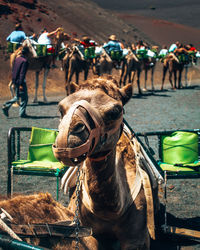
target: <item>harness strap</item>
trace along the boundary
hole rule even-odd
[[[110,135],[115,133],[119,128],[120,124],[122,124],[123,116],[121,116],[117,122],[117,125],[113,128],[106,132],[104,131],[103,120],[98,112],[85,100],[80,100],[82,101],[75,102],[64,117],[59,127],[60,134],[62,137],[58,135],[56,140],[56,144],[53,145],[53,151],[55,156],[59,159],[73,158],[77,158],[85,154],[85,156],[90,156],[95,148],[101,137],[107,134],[107,138]],[[86,142],[85,142],[79,146],[72,148],[66,147],[67,143],[67,139],[69,135],[70,126],[73,115],[77,115],[83,121],[87,128],[89,132],[89,136]],[[94,128],[91,128],[88,122],[85,117],[84,113],[79,109],[77,109],[80,107],[84,108],[87,111],[91,118],[94,123]],[[59,143],[59,147],[55,146]],[[71,161],[72,165],[75,164]]]
[[[41,223],[35,224],[36,223],[30,224],[19,224],[9,223],[8,225],[13,231],[13,232],[21,237],[36,237],[38,238],[47,236],[56,237],[67,237],[71,238],[72,237],[76,237],[76,224],[72,224],[72,222],[70,221],[63,221],[63,222],[52,224],[46,224],[48,223],[40,224]],[[92,229],[88,227],[79,226],[79,237],[86,237],[92,235]]]

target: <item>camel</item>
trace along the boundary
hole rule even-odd
[[[141,186],[136,185],[137,181],[137,169],[141,169],[137,157],[139,149],[135,140],[132,147],[130,141],[123,131],[123,107],[132,96],[132,88],[131,84],[127,85],[122,88],[118,88],[116,82],[112,79],[99,77],[101,78],[91,79],[78,85],[74,83],[70,84],[71,94],[62,100],[59,104],[59,108],[61,115],[61,121],[59,125],[59,132],[53,150],[56,157],[65,164],[77,167],[81,179],[79,208],[80,214],[80,220],[83,225],[91,227],[96,238],[99,244],[104,244],[104,238],[113,243],[117,241],[120,245],[120,249],[149,249],[149,234],[147,222],[148,200],[146,195],[147,187],[151,190],[151,185],[149,181]],[[75,208],[75,191],[70,200],[68,208],[73,212]],[[67,176],[66,181],[68,186],[72,181]],[[74,170],[66,175],[74,175]],[[104,246],[104,250],[113,248]],[[148,196],[152,198],[152,191]],[[135,184],[137,191],[133,190]]]
[[[35,193],[37,194],[23,195],[19,194],[10,199],[0,199],[0,213],[5,210],[5,214],[8,215],[5,219],[11,219],[11,222],[15,225],[28,225],[32,228],[31,230],[33,231],[33,225],[38,223],[51,224],[56,224],[70,222],[71,220],[71,225],[74,225],[73,220],[75,214],[65,207],[60,203],[54,200],[49,193]],[[5,230],[4,224],[0,218],[0,233],[2,228],[13,238],[20,241],[23,240],[30,244],[35,246],[39,246],[54,250],[61,250],[67,249],[71,250],[76,249],[76,238],[52,237],[51,234],[41,237],[34,235],[31,237],[26,236],[20,237],[13,232],[14,231],[9,229],[11,228],[8,223],[9,230]],[[88,236],[83,238],[79,238],[80,242],[79,245],[81,250],[90,249],[97,249],[96,247],[97,243],[95,238],[91,236]],[[19,241],[18,247],[20,243]],[[4,221],[7,222],[7,220]]]
[[[63,32],[63,28],[59,28],[61,29],[57,32],[55,39],[55,54],[37,57],[37,55],[35,51],[34,52],[34,47],[31,43],[30,39],[26,39],[23,43],[15,52],[10,55],[10,65],[12,69],[12,67],[15,57],[20,54],[21,51],[24,46],[27,46],[31,52],[28,59],[29,63],[29,70],[34,71],[35,71],[35,77],[36,75],[35,82],[35,93],[33,101],[33,103],[37,103],[38,101],[38,94],[39,80],[39,76],[40,72],[44,69],[44,74],[42,87],[43,91],[43,101],[47,103],[46,92],[46,83],[51,64],[53,57],[57,56],[59,50],[62,42],[65,40],[69,40],[70,38],[68,34]],[[9,84],[11,90],[12,96],[13,94],[13,86],[11,82]]]
[[[189,86],[191,84],[193,75],[195,74],[195,69],[196,71],[199,67],[198,66],[198,60],[197,53],[191,53],[190,55],[189,53],[189,58],[188,63],[184,65],[185,71],[185,87]]]
[[[100,76],[104,74],[108,74],[111,75],[112,73],[113,66],[113,62],[109,55],[108,55],[104,49],[103,49],[101,54],[96,58],[95,69],[96,67],[95,71],[98,76]]]
[[[154,75],[157,59],[158,50],[158,46],[152,46],[151,51],[155,54],[153,55],[152,56],[147,59],[149,59],[148,63],[144,63],[144,68],[145,74],[144,89],[142,90],[147,91],[147,85],[148,71],[152,72],[151,73],[151,90],[153,91],[155,90],[154,85]]]
[[[123,106],[128,102],[132,95],[132,87],[130,83],[122,88],[117,87],[117,82],[112,78],[106,78],[100,77],[96,79],[91,79],[78,85],[72,82],[70,84],[70,90],[71,94],[62,100],[59,104],[59,110],[61,114],[61,121],[59,125],[59,133],[53,148],[54,153],[57,158],[65,164],[72,166],[72,171],[66,173],[69,176],[64,176],[64,185],[73,186],[75,172],[77,173],[76,188],[71,198],[67,208],[63,207],[60,203],[56,202],[46,194],[41,194],[29,197],[24,196],[20,196],[14,205],[13,199],[0,202],[0,207],[4,208],[13,218],[21,223],[49,223],[67,220],[71,220],[73,215],[79,211],[78,217],[81,226],[92,228],[92,235],[82,238],[79,243],[79,249],[88,249],[92,250],[103,249],[119,249],[123,250],[132,249],[150,249],[150,237],[155,239],[154,224],[154,213],[158,206],[158,202],[157,185],[153,186],[153,182],[150,179],[145,166],[145,161],[142,157],[140,146],[136,139],[123,128]],[[75,243],[73,239],[55,239],[57,244],[59,240],[60,249],[73,249]],[[53,245],[53,239],[49,239],[48,244],[51,244],[51,249],[56,249],[56,245]],[[18,219],[22,214],[24,219]]]
[[[125,84],[128,76],[128,83],[133,83],[134,77],[136,72],[137,79],[136,80],[138,88],[138,92],[140,95],[143,94],[141,89],[140,82],[140,77],[143,70],[144,70],[145,75],[144,88],[143,90],[146,91],[147,89],[147,81],[148,71],[151,70],[151,81],[152,91],[154,91],[154,74],[156,63],[156,57],[150,57],[147,59],[142,59],[138,58],[137,53],[136,56],[130,48],[129,47],[129,52],[122,64],[122,70],[120,78],[120,84],[126,85]],[[155,46],[156,48],[158,47],[156,46]],[[133,76],[132,74],[133,72]]]
[[[67,50],[66,56],[63,59],[63,68],[65,73],[66,89],[67,95],[71,94],[70,93],[69,88],[69,84],[71,81],[74,74],[75,74],[76,83],[79,84],[79,75],[83,70],[84,72],[84,80],[87,80],[89,71],[90,63],[88,60],[85,60],[82,54],[76,45],[73,45],[71,50],[69,47]]]
[[[122,64],[122,69],[119,82],[120,84],[120,86],[125,86],[127,78],[128,76],[128,83],[132,83],[134,78],[135,72],[137,72],[137,78],[138,88],[138,92],[140,93],[142,92],[140,88],[139,81],[139,76],[140,70],[139,72],[140,66],[139,60],[130,48],[128,50],[128,54],[125,58],[125,59]],[[132,71],[134,75],[132,77]]]
[[[183,55],[184,56],[187,51],[184,51],[186,50],[181,48],[176,50],[176,55],[173,53],[168,54],[164,60],[163,63],[163,74],[162,79],[161,90],[163,90],[165,78],[168,69],[169,71],[169,79],[171,86],[172,89],[176,89],[176,88],[180,89],[182,86],[181,80],[182,78],[182,73],[184,69],[184,65],[188,62],[184,60],[184,61],[179,60],[178,57]],[[172,80],[172,79],[172,75],[174,75],[174,84]],[[178,73],[178,85],[177,82],[177,71]]]

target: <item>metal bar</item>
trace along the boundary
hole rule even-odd
[[[43,248],[42,246],[42,248],[38,246],[34,246],[27,243],[23,241],[19,241],[11,238],[6,235],[1,235],[0,233],[0,246],[4,248],[2,249],[6,249],[21,250],[45,250],[45,249],[47,250],[47,248]]]

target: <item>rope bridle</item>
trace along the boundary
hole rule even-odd
[[[62,138],[57,137],[57,139],[62,141],[63,146],[63,140],[66,140],[68,137],[71,122],[73,115],[77,115],[82,121],[88,130],[89,132],[89,136],[87,140],[81,145],[73,148],[67,147],[56,147],[56,144],[53,145],[53,150],[54,154],[58,159],[71,166],[77,165],[79,161],[80,157],[87,157],[91,156],[95,148],[99,141],[107,140],[108,137],[116,132],[122,124],[123,117],[122,116],[119,118],[115,127],[108,131],[104,131],[104,126],[103,120],[98,112],[85,100],[81,100],[74,103],[67,113],[63,118],[62,122],[59,128],[59,131],[62,132]],[[84,115],[83,110],[87,111],[94,124],[93,129]],[[65,146],[67,141],[64,141]],[[82,107],[83,109],[78,109]]]

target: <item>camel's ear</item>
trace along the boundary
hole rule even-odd
[[[74,82],[70,82],[70,94],[71,94],[79,90],[79,86],[75,83]]]
[[[132,96],[132,86],[133,85],[129,84],[123,87],[124,88],[119,89],[121,96],[121,100],[123,105],[124,105],[129,101]]]

